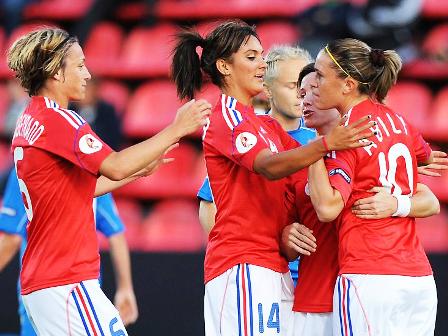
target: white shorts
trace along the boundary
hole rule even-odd
[[[333,313],[313,313],[293,312],[293,323],[290,334],[292,336],[333,336]]]
[[[408,276],[386,275],[345,274],[338,277],[336,281],[333,304],[334,317],[333,322],[333,332],[335,336],[433,336],[434,334],[437,306],[437,297],[436,288],[433,276],[412,277]]]
[[[36,291],[22,296],[23,302],[31,322],[38,335],[53,336],[67,335],[71,336],[92,335],[103,335],[126,336],[127,333],[117,310],[101,290],[98,280],[88,280],[78,283],[48,288]]]
[[[247,335],[254,336],[287,335],[288,326],[292,321],[292,308],[294,287],[290,273],[278,273],[266,268],[248,264],[238,264],[219,276],[208,282],[205,286],[204,308],[205,330],[205,336],[230,336]]]

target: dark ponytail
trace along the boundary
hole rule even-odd
[[[199,46],[204,48],[205,40],[201,37],[199,33],[191,30],[187,31],[183,31],[177,34],[177,44],[173,52],[172,71],[172,76],[177,88],[178,95],[181,99],[186,98],[192,99],[194,96],[194,92],[201,89],[203,80],[202,81],[201,61],[196,49]]]
[[[211,82],[221,88],[225,85],[223,75],[218,70],[216,64],[217,60],[221,59],[231,62],[233,54],[237,52],[242,44],[246,42],[250,36],[254,36],[258,39],[254,26],[250,26],[246,23],[240,20],[231,20],[220,24],[203,39],[197,32],[191,30],[187,30],[177,34],[177,44],[173,51],[172,72],[172,76],[176,85],[178,96],[182,99],[187,97],[191,99],[196,91],[201,89],[203,82],[203,72],[207,75]],[[200,58],[195,50],[198,46],[202,47],[202,54]]]

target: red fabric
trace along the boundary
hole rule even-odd
[[[321,313],[332,312],[333,308],[333,296],[334,288],[338,272],[338,262],[337,258],[338,246],[336,227],[334,222],[326,223],[320,222],[314,209],[309,196],[308,177],[307,169],[304,169],[291,176],[292,183],[288,188],[288,198],[294,202],[294,206],[291,211],[290,223],[294,222],[298,222],[306,226],[312,230],[317,242],[317,250],[309,256],[301,256],[300,260],[298,281],[295,289],[294,298],[293,311],[299,312],[316,313]]]
[[[29,105],[18,121],[12,145],[13,151],[19,152],[23,147],[23,158],[17,161],[18,178],[24,181],[21,190],[25,200],[27,189],[31,203],[25,202],[27,208],[32,208],[33,217],[27,228],[28,244],[24,255],[21,276],[22,294],[27,294],[40,289],[98,278],[99,272],[99,261],[98,246],[93,215],[92,202],[100,163],[113,151],[100,140],[85,121],[73,112],[60,108],[53,102],[43,97],[33,97]]]
[[[205,283],[239,263],[248,263],[268,268],[277,272],[288,272],[287,260],[280,254],[279,245],[282,230],[286,223],[285,193],[286,179],[271,181],[255,173],[253,169],[254,160],[261,150],[282,151],[298,145],[282,130],[278,130],[278,124],[269,117],[258,118],[251,107],[242,105],[231,97],[222,94],[213,110],[209,125],[206,129],[203,144],[208,174],[217,209],[216,223],[210,233],[205,260]],[[282,143],[283,138],[288,139],[288,143]]]
[[[413,276],[422,276],[432,274],[431,268],[417,235],[413,218],[392,217],[378,220],[363,220],[352,214],[351,207],[356,200],[372,195],[367,191],[376,186],[391,186],[391,192],[396,194],[411,195],[415,192],[417,180],[417,158],[421,161],[426,161],[430,152],[430,148],[413,128],[401,117],[385,106],[366,100],[354,107],[349,115],[349,124],[368,114],[372,115],[372,120],[377,121],[380,133],[372,138],[374,145],[367,147],[337,152],[326,158],[326,163],[332,185],[340,191],[346,205],[338,219],[339,241],[339,256],[340,274],[354,273],[369,274],[389,274]],[[406,169],[404,156],[408,156]],[[395,162],[397,167],[394,173]]]

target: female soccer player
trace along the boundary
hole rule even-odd
[[[231,21],[220,24],[204,38],[194,31],[185,31],[178,35],[178,40],[174,53],[172,71],[180,98],[193,97],[196,90],[201,88],[204,73],[223,91],[212,112],[209,123],[204,128],[203,144],[208,174],[217,209],[216,223],[210,233],[205,260],[205,321],[206,335],[233,335],[237,334],[266,335],[285,334],[292,297],[292,284],[286,259],[281,255],[279,247],[281,231],[285,224],[286,212],[284,205],[285,177],[321,158],[330,150],[363,146],[358,140],[365,137],[363,133],[368,126],[343,128],[338,126],[324,138],[297,149],[297,144],[272,117],[260,118],[256,117],[250,100],[263,90],[263,78],[266,67],[261,44],[254,28],[241,21]],[[201,58],[197,53],[198,46],[202,48]],[[358,123],[366,122],[366,117]],[[288,303],[283,308],[282,301]]]
[[[93,195],[108,192],[132,179],[134,174],[158,161],[165,151],[183,136],[193,132],[204,124],[211,107],[206,101],[191,101],[179,109],[174,122],[154,137],[119,152],[114,152],[94,133],[86,122],[76,112],[66,109],[70,100],[83,100],[86,82],[91,78],[85,65],[83,52],[76,39],[63,30],[54,28],[43,28],[20,37],[8,51],[8,64],[31,97],[31,101],[17,122],[12,144],[15,165],[29,223],[27,228],[28,244],[23,260],[21,276],[22,298],[31,321],[38,335],[101,335],[105,333],[127,335],[117,311],[101,290],[98,283],[99,269],[98,246],[92,208]]]
[[[338,271],[338,262],[337,258],[338,240],[335,222],[327,223],[319,221],[312,204],[309,193],[307,168],[293,175],[288,190],[288,197],[294,204],[291,213],[291,222],[299,222],[311,229],[316,239],[317,249],[308,255],[302,255],[299,273],[299,280],[294,295],[294,319],[291,336],[333,336],[333,293]],[[340,119],[339,113],[336,109],[322,110],[316,108],[312,91],[315,78],[314,63],[304,67],[299,76],[300,95],[302,99],[303,111],[307,125],[316,128],[319,134],[324,135],[338,123]],[[395,198],[381,188],[375,188],[376,194],[360,201],[364,204],[369,204],[371,209],[360,209],[356,206],[352,209],[354,213],[365,218],[387,218],[397,210],[397,203]],[[411,197],[411,210],[409,216],[416,217],[424,217],[438,213],[440,206],[436,196],[424,185],[418,183],[416,194]],[[286,254],[291,258],[297,258],[298,253],[303,253],[303,244],[299,244],[303,238],[297,230],[298,223],[286,226],[282,236]]]
[[[383,102],[390,88],[396,81],[401,65],[400,57],[393,51],[372,49],[363,42],[353,39],[344,39],[331,42],[319,54],[316,61],[316,81],[312,84],[316,107],[322,109],[337,108],[341,115],[347,115],[347,126],[360,117],[369,115],[376,124],[372,129],[376,135],[369,146],[332,153],[326,161],[328,174],[324,174],[325,166],[322,160],[309,167],[309,180],[311,199],[321,221],[330,221],[336,219],[339,238],[339,276],[335,287],[333,307],[334,315],[334,333],[344,335],[433,335],[436,315],[437,301],[436,289],[430,265],[416,234],[414,219],[409,217],[412,196],[416,192],[417,176],[417,163],[430,161],[430,148],[418,133],[399,113],[388,108]],[[371,187],[384,186],[397,200],[397,210],[391,217],[382,219],[366,219],[357,217],[351,210],[356,201],[367,196]]]

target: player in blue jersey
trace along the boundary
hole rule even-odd
[[[302,115],[300,96],[298,96],[297,85],[299,74],[303,67],[313,61],[307,51],[298,47],[284,46],[274,46],[268,53],[265,59],[267,64],[266,72],[264,78],[265,93],[269,100],[271,109],[268,113],[279,122],[282,127],[297,141],[301,144],[305,145],[316,136],[316,131],[306,127]],[[214,224],[214,219],[216,211],[208,179],[207,177],[197,195],[200,201],[199,215],[200,221],[206,231],[209,232]],[[295,285],[297,281],[298,269],[298,260],[289,263],[292,277]]]
[[[124,226],[117,212],[114,201],[110,193],[94,199],[94,205],[96,226],[97,230],[107,237],[109,241],[112,260],[116,277],[116,283],[117,289],[115,296],[114,304],[119,311],[124,323],[129,324],[135,322],[138,316],[138,310],[132,283],[129,254],[129,252],[124,235]],[[0,212],[0,231],[4,233],[0,238],[0,270],[1,272],[15,255],[20,247],[20,261],[26,247],[26,230],[27,218],[15,170],[12,170],[8,178],[3,199],[3,206]],[[20,320],[21,326],[21,336],[32,336],[36,335],[27,315],[20,296],[18,294]],[[18,287],[20,293],[19,282]]]

